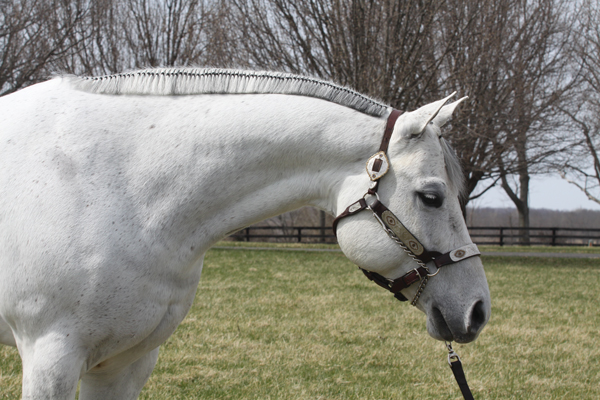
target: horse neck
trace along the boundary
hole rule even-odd
[[[291,96],[258,96],[260,107],[253,100],[253,106],[244,105],[243,96],[233,97],[237,104],[236,113],[229,115],[225,124],[218,124],[214,128],[217,132],[209,132],[201,138],[208,154],[199,161],[200,170],[205,171],[199,180],[201,194],[206,205],[202,213],[202,223],[210,228],[212,241],[218,240],[229,233],[272,216],[308,205],[317,207],[335,215],[337,211],[337,201],[343,183],[350,177],[358,177],[367,181],[361,190],[366,190],[368,180],[364,171],[365,160],[376,150],[382,135],[385,119],[371,117],[342,106],[318,100]]]

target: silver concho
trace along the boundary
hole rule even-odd
[[[467,253],[463,250],[458,250],[454,252],[454,257],[459,258],[463,258],[466,254]]]
[[[369,177],[372,181],[376,181],[382,177],[388,172],[389,168],[389,161],[387,157],[383,151],[380,151],[369,158],[366,165],[366,169],[369,175]]]
[[[412,240],[411,239],[408,243],[411,250],[414,252],[418,251],[420,248],[419,244],[416,242]]]

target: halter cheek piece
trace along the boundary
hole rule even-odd
[[[379,151],[367,160],[367,171],[371,180],[370,186],[366,194],[360,199],[345,209],[333,222],[333,229],[336,234],[337,224],[341,219],[358,213],[364,210],[370,210],[391,239],[397,243],[419,266],[404,275],[394,280],[386,278],[379,274],[360,268],[366,276],[380,286],[392,292],[397,299],[401,301],[408,300],[400,291],[420,281],[420,285],[411,303],[414,307],[417,302],[427,283],[429,278],[437,275],[441,267],[461,261],[476,256],[480,256],[480,252],[475,244],[471,243],[443,254],[436,251],[428,251],[385,205],[381,203],[377,192],[380,178],[386,174],[389,168],[389,161],[386,155],[392,133],[397,119],[403,113],[393,109],[388,118],[384,136]],[[433,262],[438,269],[433,275],[426,266],[428,262]],[[374,198],[371,204],[367,203],[367,198]]]

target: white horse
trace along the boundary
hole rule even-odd
[[[201,273],[204,254],[213,244],[234,231],[271,216],[311,204],[336,216],[364,195],[372,182],[364,165],[380,144],[391,109],[348,89],[314,79],[279,73],[192,69],[162,69],[96,78],[57,77],[0,99],[0,342],[17,347],[23,362],[23,399],[74,399],[81,379],[80,399],[136,399],[156,363],[159,347],[174,331],[191,307]],[[471,243],[457,200],[462,180],[455,157],[440,135],[440,127],[449,119],[457,103],[447,104],[445,99],[401,115],[393,127],[388,151],[389,171],[381,180],[377,195],[427,249],[445,252]],[[415,285],[401,289],[427,316],[427,330],[433,338],[466,342],[474,340],[490,317],[490,295],[480,258],[472,256],[440,269],[424,288]],[[416,268],[414,255],[403,250],[366,210],[340,220],[337,228],[339,244],[346,255],[360,267],[392,280]],[[427,271],[435,272],[434,262],[427,262]],[[372,205],[375,195],[364,197]]]

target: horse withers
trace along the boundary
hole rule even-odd
[[[346,256],[366,271],[392,283],[423,267],[416,285],[395,286],[397,294],[410,299],[427,315],[427,331],[436,339],[463,342],[474,340],[490,317],[490,295],[481,261],[473,251],[438,270],[438,253],[452,257],[472,245],[458,203],[463,178],[455,156],[440,134],[440,128],[450,117],[457,103],[447,104],[447,98],[399,116],[390,127],[391,108],[351,90],[316,79],[280,73],[208,69],[154,69],[94,78],[57,77],[0,99],[0,342],[17,347],[23,362],[23,399],[74,399],[80,379],[80,399],[136,399],[156,363],[159,347],[174,331],[192,305],[207,249],[228,234],[263,219],[310,204],[338,216],[359,199],[365,208],[337,221],[337,239]],[[434,257],[422,259],[393,226],[396,220]],[[380,203],[397,219],[382,222],[371,215]],[[367,161],[376,153],[387,130],[390,138],[381,161]]]

